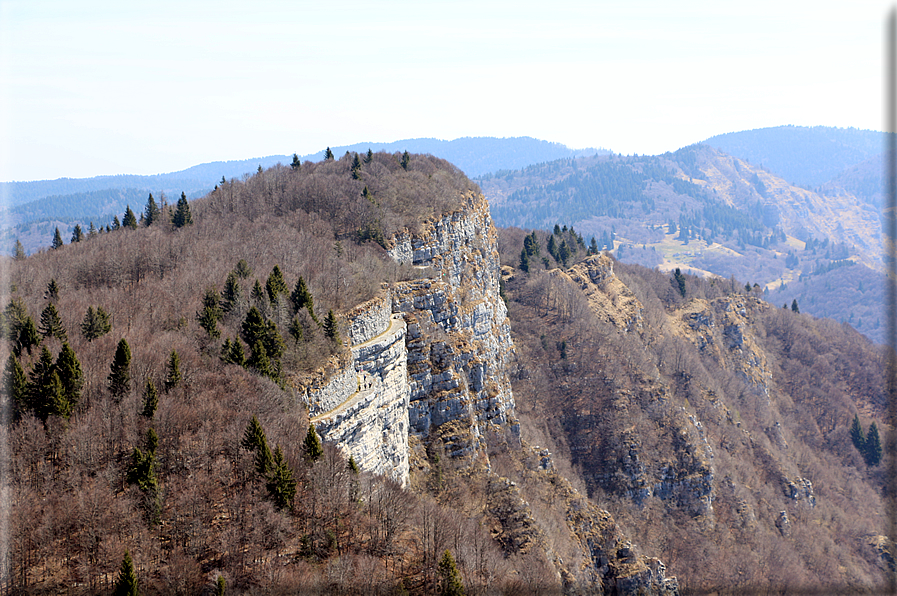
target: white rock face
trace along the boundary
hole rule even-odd
[[[408,420],[409,387],[407,372],[407,351],[405,345],[406,325],[402,318],[380,308],[375,310],[384,320],[379,325],[384,331],[352,347],[352,366],[341,370],[327,387],[333,386],[333,390],[328,393],[326,388],[320,392],[343,396],[346,377],[352,375],[353,391],[340,402],[334,403],[336,399],[309,401],[311,421],[324,439],[335,443],[353,457],[361,469],[379,474],[390,475],[406,485],[409,471]],[[327,410],[320,408],[325,402]]]
[[[497,235],[483,195],[469,196],[463,209],[430,224],[420,236],[401,235],[390,255],[399,262],[432,268],[438,277],[396,284],[382,295],[348,313],[353,362],[331,375],[328,380],[306,390],[304,397],[311,419],[322,438],[335,443],[351,455],[362,470],[391,475],[406,484],[409,471],[408,432],[427,437],[432,430],[448,422],[459,422],[467,432],[457,433],[446,443],[452,456],[481,454],[488,427],[509,430],[511,436],[520,439],[510,382],[506,372],[513,349],[506,307],[499,294],[499,261]]]

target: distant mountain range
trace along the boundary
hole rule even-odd
[[[292,162],[292,155],[273,155],[243,160],[211,162],[194,166],[178,172],[143,176],[135,175],[100,176],[82,179],[63,178],[54,180],[0,183],[0,195],[5,197],[6,211],[0,213],[3,219],[0,229],[0,246],[11,246],[18,237],[28,253],[49,245],[56,226],[66,235],[77,224],[88,225],[91,221],[98,225],[108,224],[116,214],[120,217],[128,204],[139,213],[151,192],[158,201],[165,196],[172,202],[183,192],[191,199],[205,195],[223,178],[239,178],[258,169]],[[469,137],[446,141],[429,138],[407,139],[389,143],[361,143],[330,148],[338,156],[350,152],[380,151],[431,154],[451,162],[471,177],[499,170],[514,170],[533,164],[569,157],[610,153],[603,148],[571,149],[563,145],[526,137],[508,138]],[[324,149],[316,153],[299,156],[302,161],[323,159]]]
[[[798,300],[803,312],[847,322],[876,341],[884,341],[887,317],[883,309],[883,262],[881,250],[881,168],[879,159],[866,157],[874,146],[872,135],[883,141],[883,133],[819,128],[815,129],[781,128],[725,135],[730,148],[755,159],[753,163],[704,143],[657,156],[600,156],[560,160],[478,178],[498,225],[547,230],[556,225],[573,227],[588,244],[593,236],[598,250],[612,250],[618,259],[670,271],[677,269],[707,276],[732,277],[758,286],[774,304]],[[813,191],[790,182],[774,168],[781,169],[797,180],[823,181]],[[803,155],[818,155],[820,166],[804,160]],[[847,145],[852,137],[860,148]],[[763,139],[774,145],[764,150]],[[801,149],[800,140],[810,145]]]
[[[834,179],[853,166],[870,161],[881,164],[880,154],[884,151],[885,134],[878,131],[818,126],[812,127],[781,126],[724,134],[711,137],[702,142],[733,156],[769,170],[792,184],[807,188],[816,188]]]

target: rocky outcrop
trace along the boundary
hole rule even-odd
[[[402,313],[408,324],[408,363],[411,389],[409,418],[412,431],[424,437],[441,425],[455,420],[469,426],[471,439],[448,446],[454,455],[472,454],[481,449],[487,427],[508,429],[512,436],[519,436],[510,381],[506,373],[513,349],[506,306],[499,293],[499,261],[496,232],[485,200],[480,194],[467,197],[464,209],[430,222],[416,235],[402,234],[390,253],[397,261],[435,272],[435,277],[398,284],[393,291],[393,311]]]
[[[404,485],[408,480],[409,467],[408,432],[408,399],[410,394],[407,376],[407,351],[405,347],[406,325],[400,316],[393,316],[390,309],[391,297],[388,293],[356,309],[350,325],[351,361],[332,375],[328,384],[308,389],[304,397],[309,407],[309,415],[319,434],[349,453],[361,469],[394,477]]]
[[[641,331],[644,308],[635,295],[613,272],[613,259],[605,254],[592,256],[568,269],[565,274],[580,288],[587,299],[591,309],[599,318],[627,331]]]
[[[496,232],[484,196],[472,194],[466,197],[463,209],[426,223],[419,234],[401,233],[389,254],[398,262],[412,265],[433,277],[394,284],[375,299],[352,310],[346,317],[351,354],[339,367],[309,382],[302,395],[320,435],[350,453],[362,469],[391,475],[406,483],[408,478],[408,431],[424,437],[451,421],[453,427],[446,445],[449,455],[462,456],[482,453],[488,428],[506,429],[512,438],[519,438],[510,383],[506,371],[513,349],[506,307],[499,294],[499,261]]]

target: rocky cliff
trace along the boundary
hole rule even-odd
[[[483,451],[488,430],[507,430],[512,439],[519,436],[507,366],[513,351],[507,311],[499,293],[497,238],[485,198],[472,194],[466,197],[463,209],[428,222],[418,234],[404,233],[395,238],[389,254],[400,264],[409,263],[430,276],[385,288],[379,297],[348,312],[348,331],[351,356],[307,384],[303,394],[310,418],[323,438],[347,450],[362,469],[378,473],[387,473],[406,483],[408,479],[408,432],[424,437],[448,422],[454,422],[447,446],[452,456],[475,455]]]

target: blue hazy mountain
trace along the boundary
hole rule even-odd
[[[884,150],[885,134],[878,131],[819,126],[812,127],[790,126],[780,126],[716,135],[702,142],[728,154],[764,168],[793,184],[807,188],[816,188],[841,175],[845,170],[867,161],[876,159]]]

